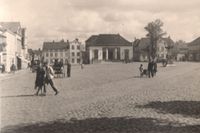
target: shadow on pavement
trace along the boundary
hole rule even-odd
[[[29,125],[10,126],[3,128],[1,133],[199,133],[200,131],[200,125],[188,126],[183,126],[175,124],[170,124],[156,119],[148,118],[136,118],[120,117],[114,118],[116,117],[112,118],[93,118],[81,120],[77,120],[75,119],[68,121],[64,121],[60,120],[52,122],[46,123],[40,123]]]
[[[26,95],[18,95],[6,96],[1,96],[1,98],[6,98],[19,97],[33,97],[37,95],[34,94],[30,94]]]
[[[152,108],[157,110],[162,113],[163,113],[180,114],[186,116],[194,117],[196,118],[200,118],[200,101],[171,101],[163,102],[158,101],[154,102],[151,102],[145,105],[139,105],[135,107],[144,108]]]

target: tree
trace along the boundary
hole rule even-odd
[[[149,61],[154,60],[156,59],[157,55],[157,45],[160,38],[163,38],[161,37],[167,33],[162,30],[163,22],[159,19],[156,20],[147,24],[147,26],[145,28],[146,31],[148,32],[146,36],[149,38],[150,42],[150,44],[148,48],[148,55]]]

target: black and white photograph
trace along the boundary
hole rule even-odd
[[[0,0],[0,133],[200,133],[200,0]]]

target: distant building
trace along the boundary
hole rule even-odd
[[[70,60],[71,64],[79,64],[83,62],[82,59],[83,61],[82,56],[83,58],[83,53],[85,50],[85,48],[83,44],[80,43],[78,39],[76,39],[74,40],[69,43],[70,45]]]
[[[28,60],[27,43],[26,39],[25,28],[22,28],[20,24],[20,22],[0,22],[0,35],[1,45],[2,49],[0,53],[1,63],[5,65],[5,71],[8,72],[10,71],[10,68],[12,64],[14,64],[18,70],[24,68],[26,68],[29,61]]]
[[[42,51],[40,48],[37,50],[28,49],[29,57],[29,58],[31,61],[34,60],[38,60],[42,61],[43,60],[43,56]]]
[[[189,43],[188,42],[189,54],[189,60],[192,61],[200,61],[200,37],[199,37],[193,41]]]
[[[69,43],[70,42],[66,42],[63,40],[56,42],[55,41],[49,42],[45,42],[43,43],[43,47],[42,52],[43,50],[43,55],[44,61],[48,62],[52,65],[55,61],[57,59],[58,61],[62,61],[65,65],[68,61],[70,61]]]
[[[121,35],[117,34],[100,34],[98,35],[94,35],[90,37],[90,38],[86,40],[86,50],[88,54],[88,63],[92,63],[106,61],[128,61],[132,60],[133,54],[132,43],[123,38]]]
[[[176,61],[187,61],[188,60],[188,56],[189,52],[188,44],[186,44],[186,43],[182,41],[179,41],[175,43],[173,50],[173,54],[175,57]]]
[[[143,38],[139,39],[136,39],[133,43],[133,60],[136,61],[148,61],[148,53],[150,45],[150,39],[148,38]],[[169,53],[168,46],[170,46],[174,45],[174,44],[173,40],[169,37],[167,38],[163,38],[158,41],[157,50],[157,54],[158,60],[166,59]]]

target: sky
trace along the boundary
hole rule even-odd
[[[91,35],[98,34],[119,34],[130,41],[134,41],[135,38],[143,38],[147,33],[144,28],[149,23],[159,18],[164,23],[163,30],[167,32],[166,36],[170,36],[174,41],[183,40],[189,42],[200,36],[200,0],[0,0],[0,21],[19,21],[23,27],[27,27],[27,36],[29,49],[30,48],[36,49],[42,47],[43,41],[50,41],[54,40],[57,41],[62,39],[67,40],[73,40],[77,38],[84,43]]]

